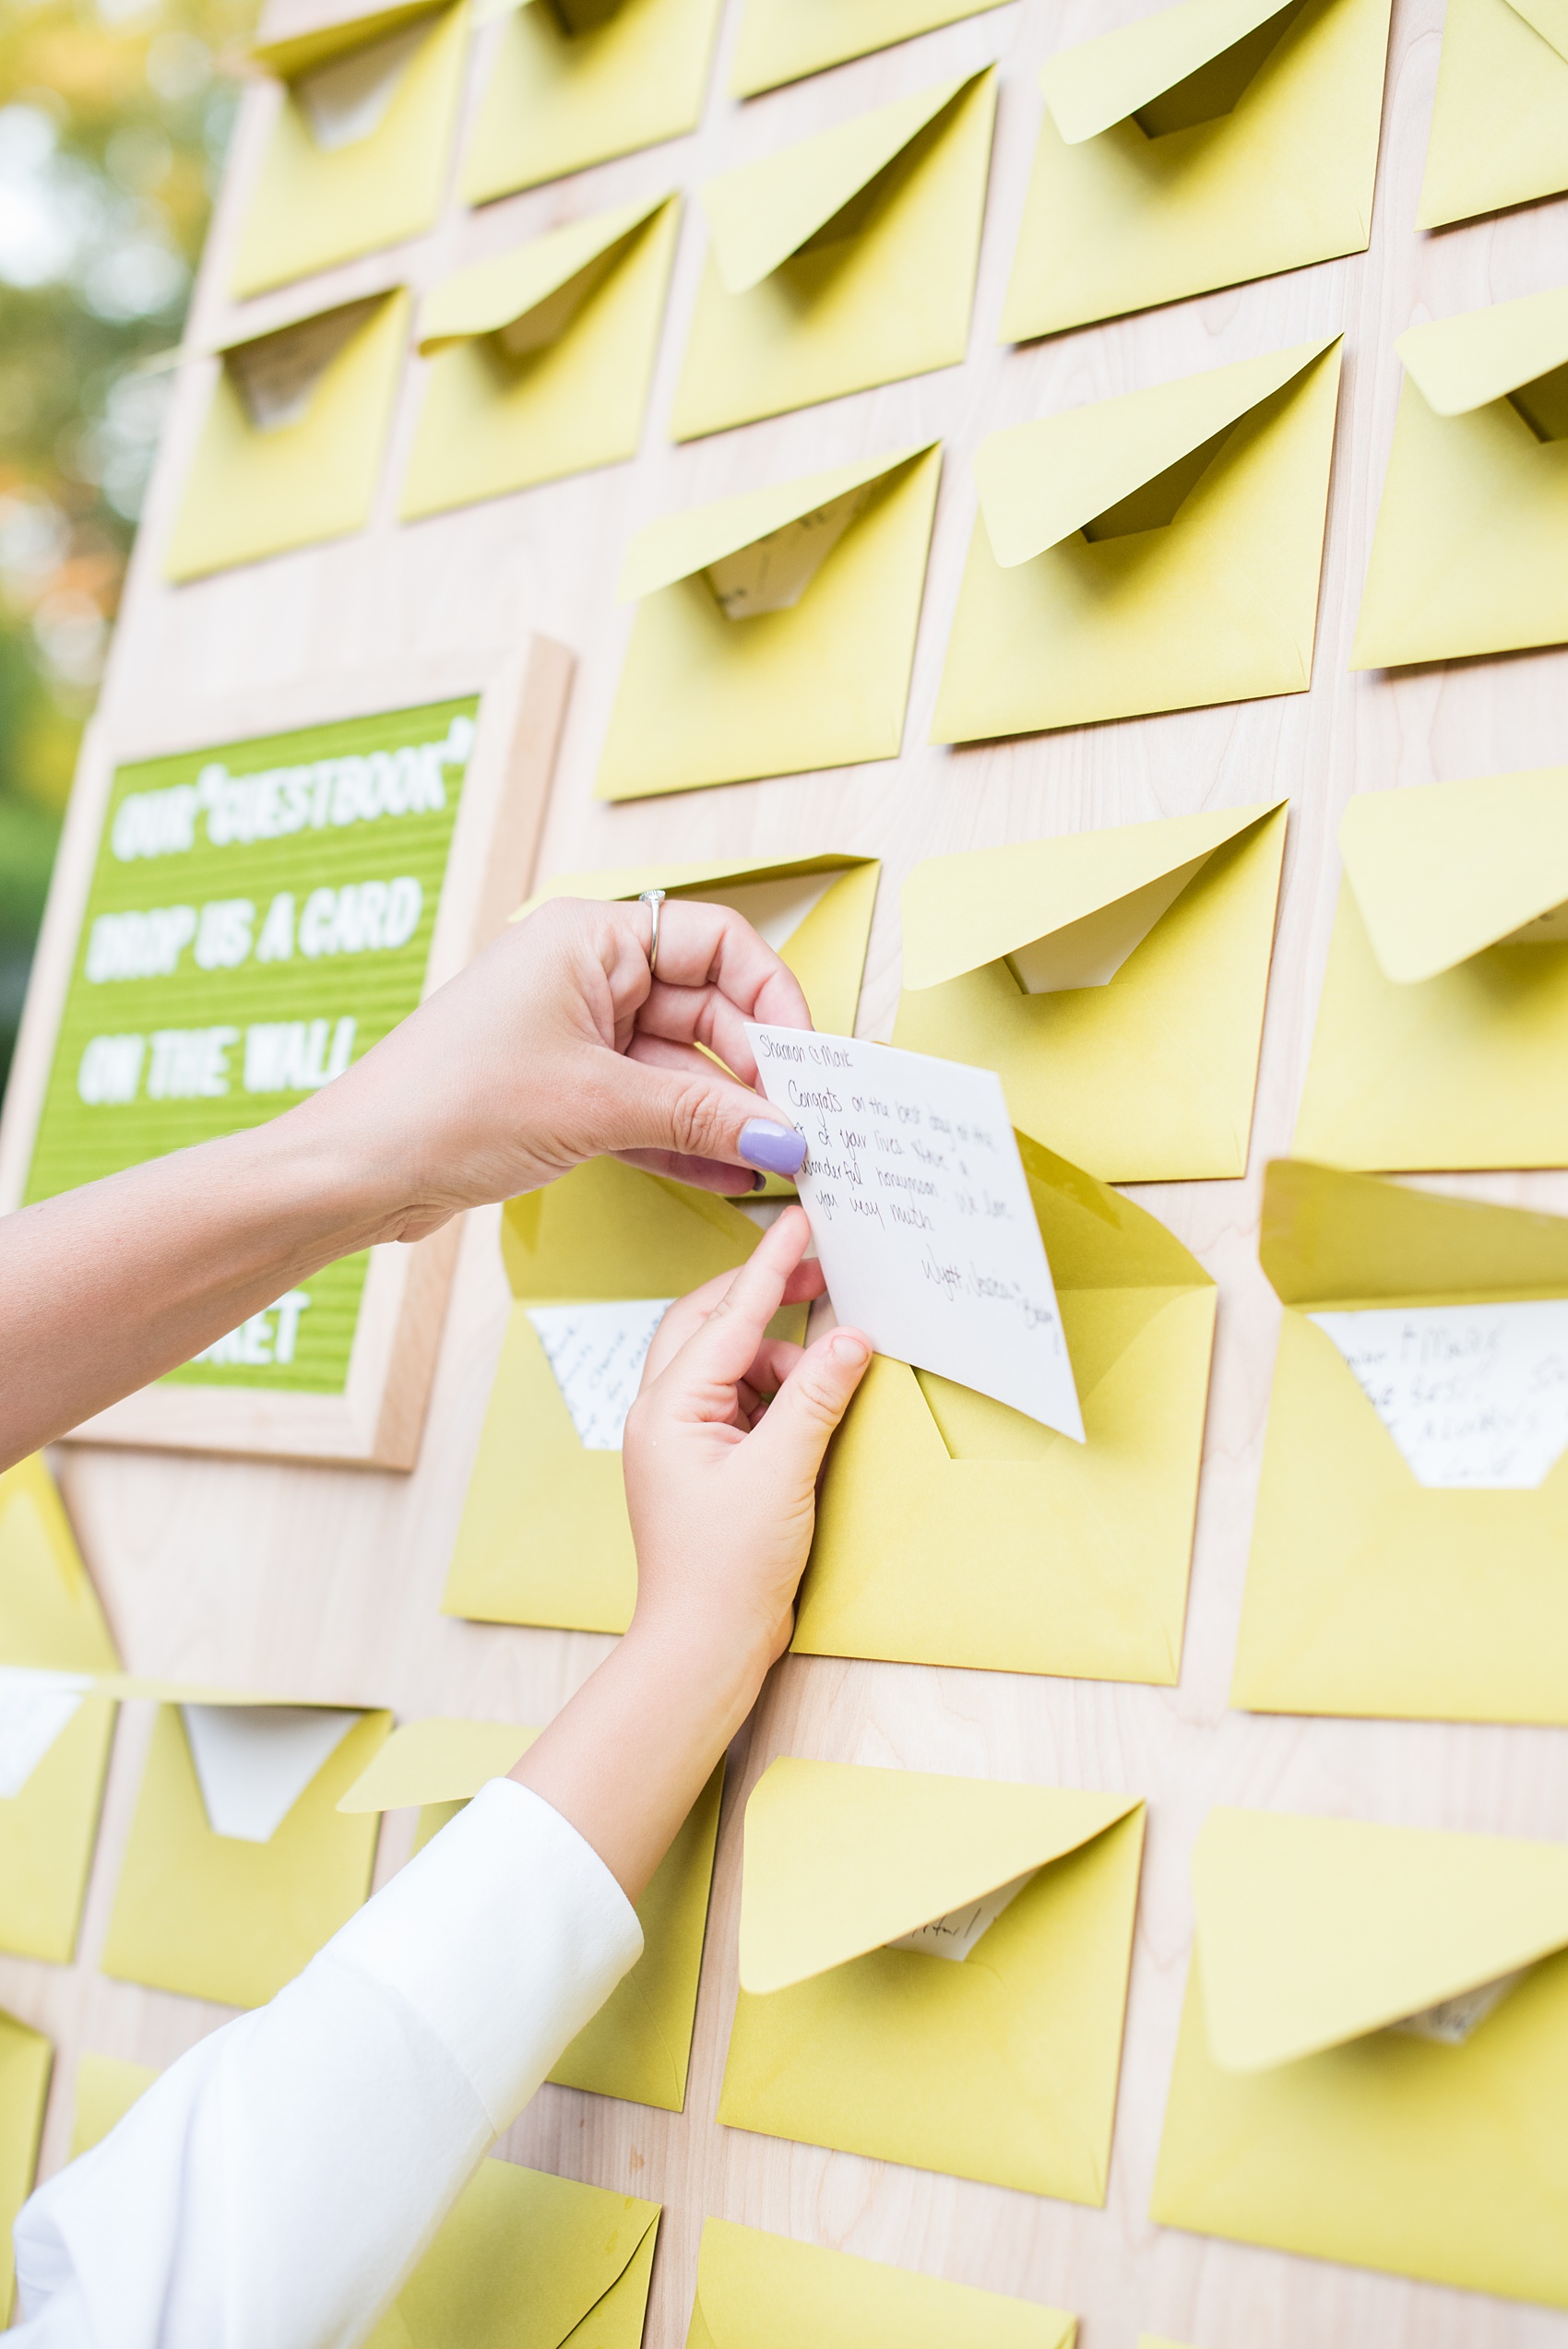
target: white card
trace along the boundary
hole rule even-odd
[[[18,1797],[36,1770],[77,1713],[89,1682],[82,1676],[14,1667],[0,1667],[0,1799]]]
[[[979,1941],[1038,1871],[1031,1869],[970,1904],[948,1913],[888,1943],[888,1947],[959,1962],[966,1960]]]
[[[1207,861],[1206,852],[1077,921],[1014,951],[1004,959],[1020,987],[1029,995],[1107,986]]]
[[[584,1449],[620,1451],[628,1411],[638,1392],[646,1358],[655,1335],[672,1299],[621,1300],[527,1309]]]
[[[1484,1985],[1480,1985],[1403,2019],[1388,2027],[1406,2035],[1415,2035],[1453,2046],[1463,2045],[1505,1998],[1528,1969],[1520,1968]]]
[[[722,611],[731,621],[796,607],[830,552],[868,504],[879,482],[861,486],[707,566],[705,575]]]
[[[809,1156],[796,1179],[838,1321],[864,1329],[879,1351],[972,1388],[1081,1442],[1084,1430],[1054,1288],[1000,1080],[992,1072],[854,1039],[749,1025],[764,1096],[786,1110],[806,1138]]]
[[[180,1707],[209,1827],[219,1835],[257,1844],[267,1843],[321,1769],[362,1716],[356,1711],[274,1705],[232,1706],[186,1703]]]
[[[1319,1312],[1309,1315],[1336,1347],[1420,1484],[1428,1488],[1522,1489],[1538,1488],[1568,1444],[1568,1300],[1527,1300]]]
[[[432,28],[426,18],[351,50],[347,55],[295,77],[292,95],[308,120],[315,146],[325,152],[335,152],[371,137],[387,115],[409,64]]]
[[[766,882],[744,882],[710,887],[697,884],[675,894],[695,901],[719,905],[741,913],[776,953],[780,951],[833,884],[846,877],[842,870],[782,877]]]

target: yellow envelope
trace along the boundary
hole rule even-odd
[[[711,242],[670,421],[677,442],[962,362],[968,341],[996,99],[994,68],[939,84],[721,174],[700,188]]]
[[[363,1711],[340,1738],[269,1835],[217,1832],[210,1819],[214,1782],[199,1777],[190,1712],[321,1714],[324,1739],[331,1726],[327,1707],[279,1707],[274,1701],[196,1689],[172,1691],[166,1684],[123,1681],[121,1693],[158,1692],[170,1700],[160,1703],[101,1963],[109,1975],[236,2007],[261,2006],[295,1975],[362,1903],[370,1889],[378,1823],[374,1815],[346,1819],[336,1810],[339,1797],[363,1770],[391,1726],[386,1711]],[[208,1772],[220,1757],[201,1757]]]
[[[1307,343],[991,434],[974,460],[980,504],[941,682],[932,740],[959,741],[1309,690],[1339,371],[1339,338]]]
[[[640,532],[629,547],[619,591],[639,603],[598,774],[596,796],[612,801],[898,756],[941,461],[939,444],[861,461],[668,516]]]
[[[1144,1805],[1135,1797],[783,1758],[765,1772],[746,1805],[740,1936],[740,1988],[718,2116],[728,2125],[1098,2206],[1105,2197],[1144,1826]],[[933,1946],[961,1947],[992,1894],[1027,1878],[961,1958],[927,1953]],[[940,1923],[922,1947],[889,1946]]]
[[[1396,343],[1406,372],[1350,664],[1353,670],[1447,659],[1562,642],[1568,630],[1568,286],[1408,329]]]
[[[1455,1199],[1286,1160],[1267,1169],[1259,1256],[1284,1306],[1231,1702],[1250,1710],[1485,1721],[1568,1723],[1568,1455],[1534,1489],[1459,1489],[1421,1484],[1331,1336],[1307,1316],[1334,1311],[1568,1298],[1568,1219]]]
[[[1134,1203],[1021,1133],[1017,1137],[1051,1272],[1087,1436],[1081,1445],[968,1389],[882,1356],[874,1356],[829,1454],[792,1645],[797,1652],[1175,1685],[1180,1661],[1217,1293],[1209,1275],[1163,1226]]]
[[[720,0],[529,0],[504,15],[477,123],[461,168],[463,200],[476,205],[689,132],[700,119]]]
[[[416,4],[364,11],[325,29],[253,48],[254,63],[283,83],[282,101],[240,229],[230,290],[242,298],[419,235],[434,224],[440,208],[462,82],[469,29],[465,6]]]
[[[998,6],[1001,0],[747,0],[736,42],[730,85],[733,96],[752,96]]]
[[[1223,1809],[1209,1814],[1194,1856],[1195,1944],[1151,2210],[1157,2222],[1443,2284],[1568,2307],[1568,2149],[1560,2122],[1568,2081],[1568,1851],[1562,1845],[1389,1827],[1351,1821]],[[1523,1976],[1461,2041],[1464,2008],[1431,2013],[1522,1968]]]
[[[1074,2349],[1077,2320],[1064,2312],[709,2217],[700,2238],[695,2297],[685,2349]]]
[[[85,2050],[77,2058],[75,2082],[75,2111],[69,2157],[72,2161],[105,2138],[159,2076],[157,2069]]]
[[[1429,230],[1558,193],[1568,187],[1568,13],[1561,0],[1447,0],[1435,100],[1417,225]]]
[[[683,2109],[724,1774],[720,1762],[636,1907],[646,1942],[643,1954],[547,2076],[552,2082],[676,2112]],[[363,1774],[340,1798],[338,1809],[350,1814],[421,1806],[422,1824],[438,1828],[490,1779],[507,1774],[539,1732],[535,1729],[491,1722],[434,1718],[406,1725],[393,1733]]]
[[[916,865],[903,887],[904,985],[892,1042],[902,1048],[991,1067],[1003,1080],[1013,1121],[1114,1182],[1239,1177],[1245,1169],[1286,824],[1284,801],[960,853]]]
[[[32,2188],[53,2059],[53,2045],[47,2038],[0,2010],[0,2327],[9,2322],[14,2294],[13,2224]]]
[[[759,1227],[725,1200],[600,1157],[509,1204],[503,1217],[503,1253],[515,1299],[442,1603],[445,1613],[481,1619],[613,1632],[627,1629],[636,1597],[636,1559],[626,1513],[619,1448],[590,1448],[583,1441],[529,1313],[531,1305],[673,1299],[745,1261],[761,1237]],[[775,1323],[775,1331],[799,1337],[805,1310],[795,1307]]]
[[[1568,1165],[1568,1113],[1560,1076],[1568,1059],[1568,766],[1380,792],[1352,799],[1339,829],[1345,872],[1294,1145],[1296,1155],[1366,1169],[1444,1169]]]
[[[407,520],[635,456],[639,444],[678,226],[679,198],[665,196],[630,204],[562,227],[521,247],[469,267],[437,286],[421,305],[419,350],[432,362],[398,510]]]
[[[164,558],[164,575],[178,582],[359,530],[370,518],[408,335],[409,297],[395,291],[352,302],[225,348]]]
[[[0,1797],[0,1950],[62,1964],[72,1960],[93,1851],[116,1710],[112,1700],[65,1690],[56,1699],[61,1724],[51,1738],[46,1726],[38,1758],[14,1794]],[[0,1475],[0,1683],[7,1667],[42,1674],[90,1675],[116,1669],[113,1643],[59,1497],[40,1454]],[[27,1702],[28,1682],[11,1683],[12,1701]],[[0,1732],[4,1729],[6,1695],[0,1691]]]
[[[1047,103],[1000,334],[1004,342],[1028,339],[1367,249],[1370,234],[1390,14],[1386,0],[1186,0],[1051,58],[1039,76]]]
[[[500,2159],[486,2159],[465,2188],[392,2307],[366,2339],[365,2349],[641,2349],[660,2205],[525,2168]]]

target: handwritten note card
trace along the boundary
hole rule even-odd
[[[974,1901],[889,1942],[888,1947],[957,1962],[967,1959],[979,1941],[1038,1871],[1030,1870]]]
[[[539,1337],[582,1445],[587,1449],[620,1451],[628,1411],[637,1394],[646,1359],[655,1334],[671,1299],[636,1299],[528,1309],[528,1317]]]
[[[1422,2037],[1453,2046],[1464,2045],[1480,2024],[1494,2011],[1528,1969],[1522,1968],[1443,2000],[1389,2026],[1397,2033]]]
[[[766,1097],[787,1110],[808,1142],[808,1157],[797,1180],[838,1319],[864,1329],[881,1352],[968,1386],[1081,1442],[1083,1425],[1054,1289],[1000,1080],[992,1072],[852,1039],[784,1028],[748,1026]]]
[[[89,1682],[83,1677],[18,1667],[0,1667],[0,1799],[18,1797],[36,1770],[77,1713]]]
[[[1334,1342],[1420,1484],[1428,1488],[1532,1489],[1539,1486],[1568,1443],[1568,1300],[1515,1301],[1318,1312],[1309,1316]]]

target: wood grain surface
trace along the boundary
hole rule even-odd
[[[1187,1860],[1203,1815],[1217,1800],[1522,1836],[1568,1837],[1568,1738],[1561,1731],[1242,1717],[1226,1707],[1278,1310],[1255,1262],[1261,1168],[1289,1145],[1337,888],[1336,822],[1349,793],[1554,763],[1568,755],[1568,651],[1352,677],[1346,665],[1401,376],[1392,342],[1408,325],[1538,290],[1565,275],[1562,202],[1424,237],[1413,229],[1438,57],[1442,0],[1396,0],[1371,253],[1014,350],[994,341],[1041,105],[1035,71],[1049,53],[1145,12],[1141,0],[1023,0],[746,104],[722,96],[738,11],[731,0],[700,133],[471,214],[457,205],[399,261],[417,286],[565,219],[707,174],[993,57],[1004,74],[971,350],[964,366],[674,449],[662,434],[705,244],[700,217],[687,208],[645,446],[635,463],[402,528],[390,519],[419,388],[410,366],[374,526],[360,538],[172,590],[156,570],[206,392],[202,364],[182,377],[115,645],[105,717],[118,728],[201,735],[205,707],[419,657],[504,650],[538,628],[580,656],[538,871],[667,858],[869,852],[886,860],[859,1026],[886,1037],[897,992],[899,881],[932,853],[1289,795],[1293,813],[1248,1179],[1137,1192],[1219,1281],[1220,1316],[1182,1675],[1174,1691],[805,1658],[783,1663],[735,1757],[725,1805],[687,2110],[678,2117],[547,2087],[505,2142],[515,2158],[664,2201],[648,2349],[683,2343],[702,2219],[713,2213],[1078,2311],[1085,2349],[1131,2349],[1141,2329],[1217,2349],[1563,2349],[1568,2317],[1155,2228],[1146,2217],[1191,1938]],[[733,2000],[742,1802],[768,1759],[784,1752],[1139,1792],[1151,1810],[1108,2207],[1094,2212],[720,2129],[713,2118]],[[975,500],[967,460],[993,428],[1343,328],[1348,342],[1311,694],[953,752],[924,746]],[[551,1715],[606,1647],[600,1638],[460,1624],[436,1612],[507,1304],[493,1211],[468,1219],[420,1465],[410,1477],[74,1448],[59,1461],[68,1502],[129,1664],[315,1696],[525,1720]],[[902,759],[608,809],[588,796],[630,623],[612,588],[629,530],[667,510],[940,434],[947,452]],[[64,2158],[78,2048],[164,2064],[220,2019],[217,2011],[104,1981],[94,1972],[148,1726],[131,1707],[120,1730],[77,1966],[0,1962],[0,1999],[59,2043],[43,2165]],[[248,93],[191,330],[208,338],[236,324],[224,266],[276,92]],[[1470,1177],[1455,1189],[1568,1208],[1565,1177]],[[387,281],[382,255],[319,280],[324,302]],[[380,1875],[405,1857],[411,1821],[387,1821]],[[247,306],[257,326],[298,304],[293,290]],[[475,44],[469,119],[493,30]]]

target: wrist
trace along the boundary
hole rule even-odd
[[[661,1702],[678,1709],[680,1717],[693,1727],[704,1724],[718,1752],[729,1742],[752,1710],[777,1654],[777,1644],[754,1630],[742,1631],[669,1613],[638,1612],[616,1652],[624,1672],[657,1688]]]

